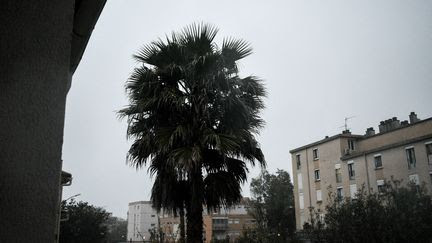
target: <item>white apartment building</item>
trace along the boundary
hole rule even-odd
[[[127,216],[128,225],[127,226],[127,240],[135,242],[141,242],[150,240],[150,230],[158,228],[159,222],[159,218],[156,210],[152,208],[152,205],[150,201],[138,201],[129,203],[129,206]]]

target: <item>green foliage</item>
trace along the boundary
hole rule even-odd
[[[72,200],[68,202],[62,202],[62,211],[66,211],[68,215],[68,221],[62,221],[60,227],[60,243],[73,243],[90,242],[95,243],[102,242],[106,242],[108,233],[108,221],[111,214],[102,208],[94,206],[82,201],[78,202]]]
[[[145,46],[134,57],[139,64],[130,77],[126,85],[130,104],[119,112],[121,117],[127,117],[128,125],[127,135],[133,142],[128,152],[128,160],[131,165],[140,168],[148,164],[151,175],[155,176],[155,182],[152,189],[152,201],[155,208],[176,213],[184,207],[186,211],[188,237],[193,243],[202,241],[202,217],[203,203],[210,210],[225,206],[232,206],[241,200],[241,184],[246,181],[248,169],[247,163],[254,165],[257,160],[264,167],[264,156],[255,137],[264,122],[259,115],[264,106],[262,99],[265,95],[265,90],[260,79],[250,76],[243,78],[239,77],[237,62],[251,53],[251,49],[246,42],[229,38],[224,40],[221,46],[213,42],[218,30],[214,26],[202,24],[194,24],[185,28],[180,32],[176,32],[164,40],[160,39]]]
[[[266,171],[262,171],[259,177],[252,179],[251,186],[251,190],[253,197],[249,213],[255,218],[257,224],[254,230],[245,231],[242,241],[247,242],[248,238],[256,240],[253,242],[287,242],[294,239],[295,223],[293,188],[288,172],[279,169],[275,174],[270,174]]]
[[[107,233],[107,243],[113,243],[122,242],[126,240],[127,232],[127,221],[123,219],[115,217],[110,217],[107,221],[108,232]]]
[[[408,187],[401,187],[399,181],[388,181],[385,185],[384,190],[379,193],[376,192],[368,193],[363,188],[354,200],[348,198],[344,200],[340,200],[332,192],[330,204],[326,208],[327,213],[324,220],[325,226],[321,227],[313,224],[307,229],[312,239],[317,242],[372,242],[432,242],[432,198],[425,192],[425,188],[409,184]]]

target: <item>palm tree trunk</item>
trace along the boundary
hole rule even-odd
[[[202,216],[203,208],[203,177],[202,172],[200,167],[196,168],[190,178],[191,184],[191,195],[190,202],[187,207],[187,243],[203,243],[203,220]]]
[[[180,213],[179,211],[180,217],[180,226],[179,224],[180,230],[180,236],[179,243],[185,243],[185,216],[184,218],[185,214],[183,206],[181,209],[180,207]]]

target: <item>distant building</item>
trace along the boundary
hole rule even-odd
[[[205,211],[203,216],[205,236],[205,242],[209,243],[213,240],[223,240],[229,238],[230,242],[234,242],[238,237],[240,237],[245,229],[251,228],[255,227],[255,221],[252,216],[249,215],[247,211],[248,207],[248,198],[243,198],[240,204],[228,209],[221,208],[215,212],[209,214]]]
[[[177,242],[180,238],[180,232],[179,227],[180,223],[180,219],[181,218],[172,216],[172,215],[165,214],[160,216],[159,220],[160,224],[160,229],[163,234],[163,238],[164,242],[167,242],[172,243]]]
[[[159,230],[163,235],[163,242],[177,242],[180,237],[180,219],[169,214],[158,214],[151,206],[151,202],[147,201],[138,201],[129,203],[128,217],[127,236],[127,241],[139,242],[148,241],[150,238],[149,230],[154,230],[159,233]],[[234,242],[238,237],[242,235],[243,230],[255,227],[255,220],[247,213],[249,199],[244,197],[239,204],[228,209],[220,209],[209,214],[205,208],[203,213],[204,233],[203,237],[206,243],[210,243],[213,239],[222,240],[229,238],[230,242]],[[186,225],[186,217],[185,222]]]
[[[150,231],[154,229],[156,233],[159,226],[159,217],[155,209],[153,209],[150,201],[138,201],[129,203],[127,218],[128,223],[127,226],[127,240],[129,241],[138,242],[149,241],[151,236]]]
[[[364,185],[367,192],[379,192],[385,181],[391,179],[402,180],[403,183],[412,182],[418,185],[424,183],[430,193],[432,189],[432,118],[419,120],[413,111],[409,116],[409,121],[400,121],[395,117],[379,123],[379,133],[375,134],[374,128],[367,128],[365,135],[354,135],[347,130],[340,134],[325,138],[316,142],[291,150],[293,171],[296,220],[297,229],[302,229],[304,223],[310,220],[309,208],[313,207],[324,215],[327,202],[329,185],[338,196],[354,198],[359,189]]]

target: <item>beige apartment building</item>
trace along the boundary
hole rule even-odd
[[[243,198],[239,204],[234,206],[230,208],[220,208],[220,209],[210,213],[204,212],[203,217],[205,240],[206,243],[210,243],[213,240],[222,240],[229,239],[230,242],[233,242],[242,235],[244,230],[255,227],[255,221],[253,217],[247,212],[249,203],[249,198]]]
[[[407,183],[411,181],[419,185],[424,183],[429,193],[432,192],[432,118],[419,120],[413,111],[409,116],[409,121],[399,121],[396,117],[380,122],[378,134],[372,127],[367,129],[365,135],[353,135],[346,129],[342,134],[338,134],[304,146],[291,150],[293,170],[296,220],[297,229],[302,229],[304,223],[310,220],[309,209],[312,207],[317,210],[323,215],[330,187],[337,196],[354,198],[357,192],[364,186],[368,192],[380,190],[386,180],[395,179]]]

